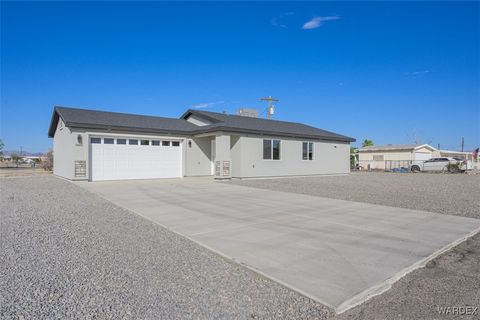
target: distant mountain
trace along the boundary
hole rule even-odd
[[[4,150],[3,153],[4,156],[9,156],[13,154],[17,155],[28,156],[32,156],[34,157],[41,156],[44,154],[41,152],[34,152],[34,153],[26,151],[22,151],[20,154],[20,151],[14,150]]]

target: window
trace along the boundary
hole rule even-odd
[[[91,138],[91,143],[94,144],[100,144],[101,142],[101,138]]]
[[[178,141],[172,141],[172,146],[176,147],[180,146],[180,142]]]
[[[104,138],[104,144],[114,144],[114,139],[112,138]]]
[[[117,144],[120,144],[125,145],[126,143],[126,139],[117,139]]]
[[[160,145],[160,141],[156,140],[152,140],[151,143],[152,146],[159,146]]]
[[[170,141],[162,141],[162,146],[170,146]]]
[[[313,153],[314,143],[312,142],[303,142],[302,145],[302,159],[305,160],[313,160]]]
[[[263,159],[266,160],[280,160],[280,140],[270,140],[265,139],[264,141],[263,139]]]
[[[138,140],[136,139],[129,139],[129,145],[138,145]]]
[[[373,161],[384,161],[384,155],[373,155]]]
[[[148,146],[149,144],[149,140],[141,140],[140,143],[141,145]]]
[[[272,140],[272,146],[273,160],[279,160],[280,158],[280,140]]]
[[[271,140],[263,140],[263,159],[266,160],[270,160],[271,158]]]

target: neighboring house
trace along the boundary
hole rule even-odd
[[[170,178],[189,176],[213,176],[217,178],[235,178],[335,174],[345,174],[350,172],[349,157],[350,145],[355,139],[306,125],[297,123],[194,110],[188,110],[178,119],[60,107],[55,107],[53,113],[48,134],[53,139],[54,163],[54,174],[73,180],[106,180],[129,179]]]
[[[404,167],[409,168],[410,164],[421,162],[436,156],[437,149],[427,144],[400,144],[396,145],[390,144],[388,145],[363,147],[358,149],[359,165],[364,171],[369,169],[376,170],[392,169],[395,168]]]

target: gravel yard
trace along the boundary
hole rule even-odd
[[[222,258],[206,249],[186,239],[61,179],[49,177],[31,177],[5,178],[1,180],[1,202],[0,295],[1,319],[82,318],[181,319],[254,319],[258,318],[293,319],[305,318],[325,319],[332,315],[331,310],[300,295]]]
[[[480,175],[453,174],[397,173],[353,173],[346,176],[332,176],[302,177],[275,179],[235,180],[227,182],[245,186],[325,197],[391,206],[476,218],[480,218]]]
[[[480,307],[480,234],[401,279],[389,291],[337,316],[329,309],[225,259],[174,233],[119,207],[73,184],[51,176],[4,178],[0,180],[0,237],[0,318],[96,318],[167,319],[359,319],[477,319],[480,311],[474,316],[443,316],[438,313],[438,307]],[[316,190],[316,195],[426,210],[424,201],[443,212],[479,218],[479,176],[406,174],[362,174],[343,177],[299,178],[268,180],[232,181],[235,183],[295,192]],[[382,197],[374,194],[388,188],[390,196]],[[415,197],[419,190],[425,190],[421,197]],[[393,179],[395,187],[385,187]],[[457,194],[463,201],[456,200],[451,194]],[[398,202],[396,195],[405,200]],[[415,181],[415,187],[407,187]]]
[[[353,173],[347,176],[246,180],[234,180],[227,182],[246,186],[363,202],[478,218],[480,218],[480,175],[424,174],[362,173]],[[409,274],[393,285],[391,289],[381,295],[375,297],[360,305],[332,318],[336,320],[407,319],[423,319],[427,320],[446,319],[480,319],[480,234],[479,234],[432,261],[428,265]],[[465,307],[468,306],[479,307],[475,315],[441,315],[438,310],[442,307]]]

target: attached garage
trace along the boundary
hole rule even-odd
[[[182,149],[180,140],[156,140],[143,138],[141,139],[134,137],[129,138],[125,137],[120,138],[116,137],[90,137],[90,164],[91,162],[90,180],[95,181],[107,180],[173,178],[182,177]]]
[[[432,158],[432,152],[415,152],[414,156],[414,160],[417,161],[424,161]]]

